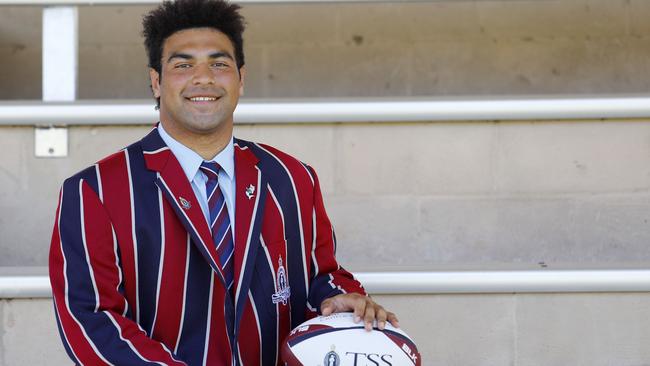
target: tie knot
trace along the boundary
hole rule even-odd
[[[218,175],[219,171],[221,168],[219,164],[215,162],[213,162],[203,161],[201,165],[200,164],[200,169],[203,173],[207,175],[208,179],[209,180],[218,179]]]

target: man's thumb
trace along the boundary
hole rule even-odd
[[[327,316],[331,314],[333,310],[333,302],[329,299],[325,299],[321,305],[321,312],[323,316]]]

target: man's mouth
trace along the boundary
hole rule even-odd
[[[196,96],[187,98],[188,99],[191,101],[196,102],[208,102],[215,101],[219,98],[212,96]]]

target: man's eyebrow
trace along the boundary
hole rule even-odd
[[[218,52],[210,53],[209,58],[213,59],[222,58],[227,58],[234,61],[234,57],[229,53],[227,52],[220,51]],[[195,57],[189,54],[183,53],[174,53],[169,56],[167,62],[171,62],[174,58],[180,58],[186,60],[191,60],[195,58]]]
[[[211,58],[215,59],[224,57],[234,61],[234,58],[230,53],[221,51],[219,52],[212,53],[208,56]]]
[[[172,53],[169,57],[167,61],[167,62],[171,62],[174,58],[179,58],[187,60],[190,60],[194,58],[193,56],[188,54],[182,53]]]

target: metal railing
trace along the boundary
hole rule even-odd
[[[157,4],[162,2],[162,0],[0,0],[0,6],[5,5],[36,6],[69,5],[138,5]],[[232,0],[236,3],[247,4],[283,4],[306,3],[395,3],[412,3],[417,2],[448,1],[450,0]]]
[[[367,291],[372,294],[432,294],[485,293],[550,293],[585,292],[650,292],[650,270],[631,269],[621,270],[529,270],[507,271],[452,271],[430,272],[362,272],[354,274],[364,285]],[[47,298],[52,296],[48,277],[41,275],[13,275],[0,275],[0,298]]]
[[[537,97],[525,98],[505,97],[501,99],[488,98],[442,99],[421,98],[401,99],[386,99],[382,98],[341,100],[303,99],[258,101],[254,100],[242,100],[235,112],[235,123],[321,123],[463,121],[536,120],[616,119],[650,118],[650,96],[642,95],[624,96],[558,97]],[[0,125],[134,125],[151,124],[159,119],[152,100],[126,101],[114,100],[70,102],[0,102]]]

